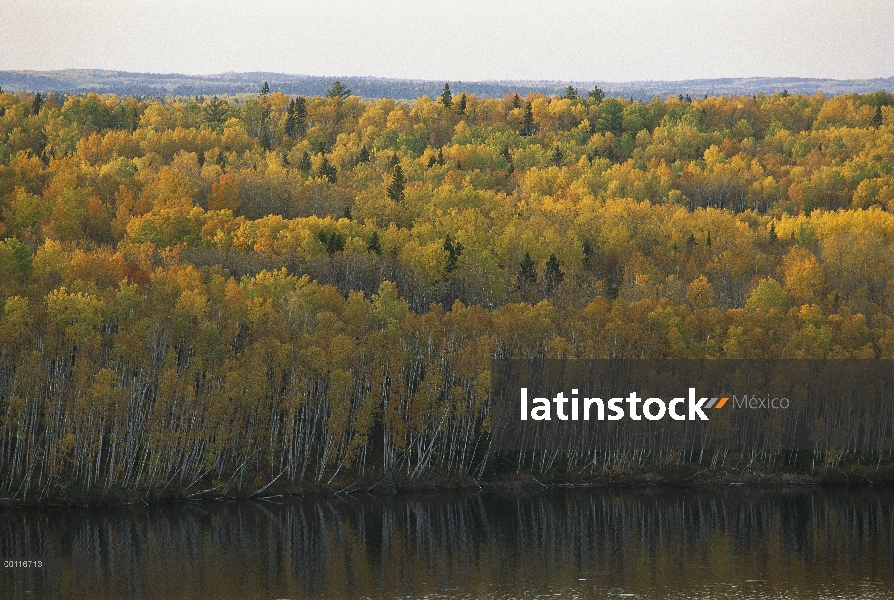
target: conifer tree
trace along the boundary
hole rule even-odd
[[[522,136],[530,136],[534,134],[535,130],[532,108],[531,102],[527,102],[525,107],[525,111],[523,121],[523,127]]]
[[[535,265],[527,250],[519,268],[519,284],[526,282],[531,284],[536,283],[537,275]]]
[[[552,163],[557,166],[561,166],[564,157],[562,152],[560,148],[556,145],[554,146],[551,158]]]
[[[404,192],[406,182],[404,174],[399,164],[395,164],[392,170],[390,183],[386,191],[389,198],[396,203],[402,203],[405,197]]]
[[[295,137],[296,130],[295,113],[295,100],[291,98],[287,111],[287,117],[285,127],[285,132],[288,137],[293,138]]]
[[[225,121],[226,116],[229,106],[227,102],[218,98],[217,96],[213,96],[202,109],[205,114],[206,123],[207,122],[212,125],[221,124]]]
[[[32,103],[32,114],[37,115],[40,111],[43,105],[43,99],[39,91],[35,96]]]
[[[552,253],[546,263],[545,276],[548,294],[558,288],[564,278],[564,274],[559,265],[556,255]]]
[[[458,103],[458,110],[460,114],[464,114],[467,106],[467,97],[465,93],[460,95]]]
[[[511,156],[509,152],[508,147],[504,146],[503,150],[501,152],[501,156],[507,160],[508,161],[512,161]]]
[[[443,92],[440,97],[440,101],[445,107],[449,109],[452,104],[452,95],[449,87],[449,83],[445,83]]]
[[[448,234],[445,240],[443,247],[448,254],[446,269],[447,273],[453,272],[457,267],[457,262],[462,253],[464,248],[460,242],[453,242],[450,235]]]
[[[353,91],[345,86],[338,80],[336,80],[326,93],[326,98],[332,98],[342,100],[350,96]]]
[[[296,136],[301,136],[305,135],[307,126],[307,102],[306,98],[302,96],[298,96],[295,100],[295,130]]]
[[[374,231],[367,245],[367,250],[378,255],[382,255],[382,250],[378,233]]]
[[[322,178],[324,178],[333,184],[337,182],[337,172],[335,167],[329,163],[328,159],[324,155],[318,170],[318,175]]]
[[[883,115],[882,111],[881,106],[878,106],[872,119],[871,123],[873,127],[877,129],[881,127],[883,123]]]
[[[594,89],[588,92],[588,96],[594,103],[598,104],[605,98],[605,94],[603,90],[601,90],[598,86],[594,86]]]
[[[369,162],[370,158],[370,154],[365,144],[364,144],[359,151],[358,156],[356,160],[357,164],[365,162]]]
[[[261,93],[262,97],[263,96],[269,95],[270,92],[269,87],[267,82],[265,81],[262,88]]]

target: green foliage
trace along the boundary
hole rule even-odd
[[[330,98],[343,100],[347,98],[351,95],[352,91],[345,86],[338,80],[336,80],[331,87],[327,90],[326,95],[327,98]]]
[[[598,104],[602,102],[605,97],[605,93],[598,86],[594,86],[594,89],[588,92],[588,96],[594,103]]]
[[[745,305],[745,309],[749,311],[758,311],[769,312],[774,309],[784,312],[788,309],[789,303],[789,298],[780,283],[771,277],[769,277],[760,281],[753,291],[751,292]]]
[[[548,293],[550,293],[558,288],[564,277],[564,273],[561,269],[557,258],[555,254],[551,254],[545,265],[545,277]]]
[[[35,115],[39,114],[44,104],[44,100],[41,94],[37,93],[34,98],[32,102],[31,109],[32,114]]]
[[[323,156],[318,171],[318,176],[326,179],[330,183],[337,183],[337,171],[335,167],[329,163],[328,158]]]
[[[450,90],[449,83],[445,83],[443,92],[440,97],[440,101],[445,107],[449,109],[452,105],[452,95]]]
[[[395,202],[400,203],[404,202],[404,191],[406,184],[406,180],[400,164],[394,164],[392,169],[390,182],[387,188],[387,194],[388,198]]]
[[[525,252],[524,257],[519,266],[519,284],[525,283],[530,284],[536,283],[537,277],[536,268],[532,258],[531,257],[529,252]]]
[[[536,131],[536,127],[534,123],[532,104],[529,101],[525,106],[522,131],[522,136],[532,136]]]

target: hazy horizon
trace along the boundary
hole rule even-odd
[[[90,69],[144,73],[201,75],[264,72],[322,77],[358,77],[431,81],[591,81],[624,82],[767,77],[842,79],[870,79],[894,76],[894,49],[888,40],[894,27],[894,3],[877,0],[853,0],[845,3],[754,0],[733,4],[716,0],[633,0],[624,3],[565,0],[546,6],[532,2],[436,2],[422,5],[396,0],[370,5],[353,2],[326,5],[305,1],[264,0],[250,3],[231,0],[178,3],[171,0],[137,0],[126,4],[109,0],[65,2],[0,0],[5,19],[0,23],[0,70],[36,71]]]
[[[671,83],[693,81],[719,81],[800,80],[861,81],[894,79],[894,75],[865,77],[813,77],[790,75],[737,77],[733,76],[701,77],[691,77],[679,79],[661,78],[614,80],[602,78],[580,79],[510,79],[506,78],[470,79],[454,79],[423,77],[396,77],[364,74],[322,73],[308,73],[268,70],[249,70],[237,71],[233,70],[210,73],[195,73],[179,71],[139,71],[116,69],[81,67],[69,67],[54,69],[24,69],[0,68],[0,72],[12,72],[42,74],[72,72],[91,73],[104,72],[141,76],[203,78],[255,75],[274,75],[307,79],[362,79],[386,81],[432,83],[482,83],[505,84],[560,84],[593,83],[628,84],[647,83]]]

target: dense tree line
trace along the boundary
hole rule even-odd
[[[19,497],[55,494],[69,486],[90,490],[260,489],[275,479],[323,483],[374,473],[416,478],[432,472],[471,473],[483,464],[491,357],[695,357],[894,358],[894,105],[890,94],[681,98],[635,102],[572,90],[563,97],[487,98],[449,92],[410,103],[360,100],[341,85],[320,98],[291,98],[265,88],[258,96],[150,101],[110,96],[0,95],[0,493]]]

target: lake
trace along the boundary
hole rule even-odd
[[[267,499],[134,507],[45,510],[11,509],[0,512],[0,555],[7,557],[79,557],[76,570],[0,569],[0,598],[112,599],[451,598],[894,598],[894,490],[829,488],[764,489],[732,488],[718,490],[658,488],[419,494]]]

